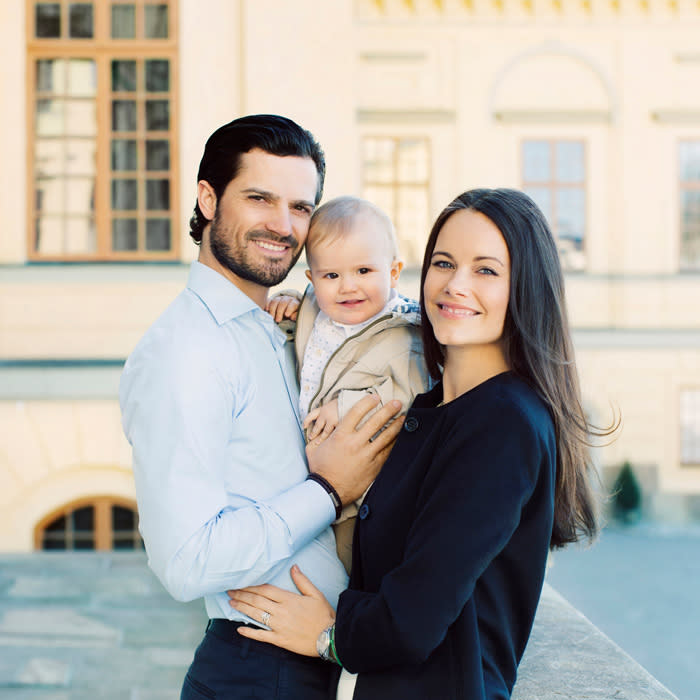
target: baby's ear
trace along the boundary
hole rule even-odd
[[[392,262],[390,276],[391,274],[391,287],[394,288],[397,284],[402,270],[404,266],[403,261],[396,259]]]
[[[305,274],[308,280],[311,281],[312,281],[311,271],[308,268],[305,272]]]

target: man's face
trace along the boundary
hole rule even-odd
[[[228,185],[217,203],[216,210],[209,232],[209,246],[212,254],[221,267],[221,271],[246,293],[252,287],[269,288],[281,282],[298,259],[305,241],[318,187],[318,174],[313,159],[294,156],[276,156],[258,149],[242,154],[238,174]]]

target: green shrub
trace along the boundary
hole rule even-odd
[[[614,513],[616,517],[625,521],[630,521],[639,516],[641,507],[641,488],[629,462],[625,462],[622,467],[615,481],[612,495],[614,507]]]

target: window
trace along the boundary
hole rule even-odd
[[[100,497],[67,505],[51,514],[38,525],[35,531],[35,545],[37,549],[48,550],[131,550],[144,548],[138,529],[138,516],[134,504],[106,497]]]
[[[558,244],[562,265],[567,270],[582,270],[585,264],[584,243],[586,224],[586,202],[584,144],[580,141],[533,141],[524,141],[522,149],[522,171],[523,189],[539,205],[546,217]]]
[[[700,389],[681,390],[680,399],[680,430],[681,452],[681,465],[688,466],[700,466]]]
[[[376,204],[390,216],[396,228],[401,256],[408,265],[420,264],[429,229],[429,191],[430,151],[428,139],[421,137],[382,137],[374,136],[364,138],[362,171],[363,181],[362,196]]]
[[[29,112],[33,117],[30,132],[31,146],[28,256],[34,260],[111,260],[176,259],[178,252],[175,222],[177,183],[175,129],[175,79],[176,61],[175,0],[118,0],[86,2],[29,0],[28,4]]]
[[[700,270],[700,141],[685,141],[680,143],[679,153],[680,197],[680,230],[681,234],[680,249],[680,268],[688,270]]]

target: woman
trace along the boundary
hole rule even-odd
[[[477,189],[458,196],[437,218],[428,241],[420,279],[424,348],[429,371],[438,382],[431,392],[418,396],[406,416],[404,428],[380,474],[363,503],[355,532],[350,588],[340,596],[337,614],[296,567],[291,570],[301,597],[266,585],[229,593],[232,606],[256,619],[267,618],[270,631],[241,628],[240,634],[310,655],[319,653],[343,666],[342,689],[349,672],[358,673],[353,699],[364,700],[392,698],[490,700],[509,698],[531,629],[543,582],[548,550],[596,533],[594,500],[589,484],[591,465],[587,447],[592,430],[582,409],[564,302],[563,280],[555,243],[542,213],[530,198],[518,191]]]

